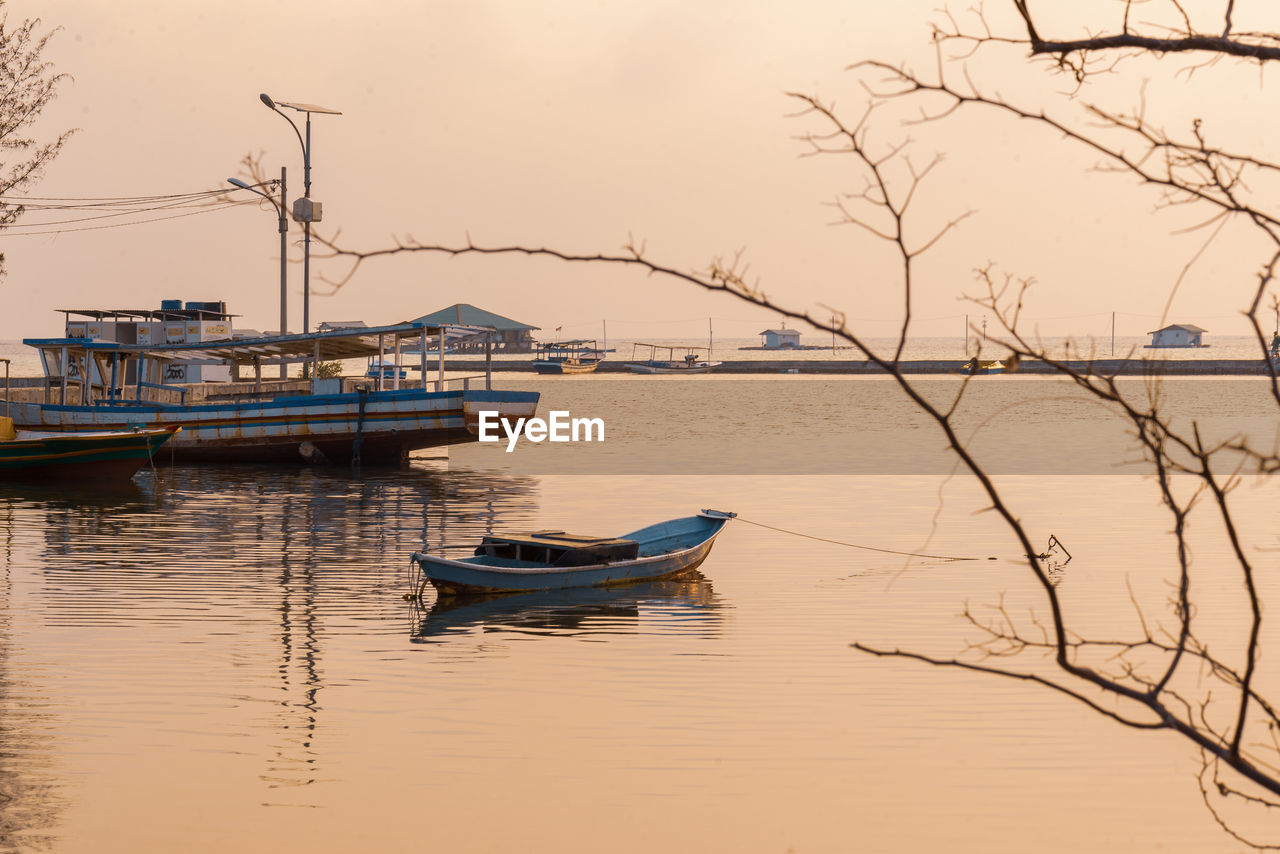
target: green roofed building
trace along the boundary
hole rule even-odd
[[[495,352],[516,353],[531,352],[534,344],[532,332],[541,328],[527,324],[481,309],[469,304],[456,304],[430,314],[417,318],[412,322],[420,322],[430,325],[457,324],[490,328],[497,333],[493,339]],[[483,344],[459,347],[460,350],[475,349],[483,350]]]

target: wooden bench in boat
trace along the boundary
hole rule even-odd
[[[595,537],[570,534],[560,531],[539,531],[528,534],[508,536],[486,535],[475,551],[475,555],[545,564],[552,567],[577,567],[637,559],[640,545],[634,540]]]

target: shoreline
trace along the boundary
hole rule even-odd
[[[1091,368],[1096,373],[1107,375],[1161,376],[1198,375],[1247,376],[1268,376],[1267,364],[1259,359],[1206,359],[1184,360],[1096,359],[1092,360],[1068,360],[1063,363],[1077,370]],[[837,359],[833,360],[798,360],[770,359],[725,361],[711,370],[711,374],[773,374],[886,375],[885,371],[875,364],[864,360]],[[962,374],[967,360],[952,360],[905,360],[900,363],[903,374]],[[484,360],[445,360],[445,371],[484,373]],[[527,361],[493,361],[494,373],[533,373],[533,365]],[[1019,363],[1015,374],[1049,375],[1055,373],[1055,369],[1036,359]],[[624,361],[606,361],[600,364],[594,374],[613,373],[631,374]]]
[[[1069,360],[1063,363],[1076,370],[1092,369],[1095,374],[1117,376],[1268,376],[1266,362],[1253,359],[1182,360],[1150,361],[1138,359],[1100,359],[1096,360]],[[870,361],[846,360],[739,360],[723,362],[707,373],[718,375],[874,375],[885,376],[889,373]],[[905,360],[900,363],[904,375],[963,375],[964,360]],[[445,360],[446,373],[484,374],[486,368],[485,360]],[[492,366],[494,374],[535,374],[531,361],[494,361]],[[598,367],[594,374],[620,374],[630,376],[679,376],[675,374],[648,375],[631,373],[623,361],[604,361]],[[1041,376],[1054,375],[1055,369],[1037,360],[1021,362],[1014,373]],[[9,383],[14,390],[44,387],[44,377],[10,376]],[[346,377],[348,381],[359,382],[362,377]]]

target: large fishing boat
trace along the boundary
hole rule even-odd
[[[158,462],[236,461],[243,462],[396,463],[414,450],[475,440],[482,410],[513,419],[535,413],[538,392],[493,390],[491,369],[478,376],[446,377],[442,354],[436,379],[429,379],[426,357],[421,356],[422,381],[404,382],[398,373],[367,380],[338,377],[271,382],[262,380],[263,367],[306,363],[311,377],[317,365],[343,360],[393,357],[398,365],[404,342],[417,343],[417,352],[426,354],[428,341],[435,338],[438,353],[451,340],[487,335],[487,329],[411,323],[314,333],[146,345],[84,337],[24,340],[40,351],[45,377],[41,401],[10,401],[9,410],[17,428],[50,432],[115,431],[154,427],[182,427],[157,458]],[[245,367],[253,369],[253,380],[175,384],[175,365],[190,374],[193,368],[222,366],[236,378]]]

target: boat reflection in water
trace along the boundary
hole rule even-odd
[[[593,637],[624,634],[713,636],[720,633],[724,604],[714,593],[711,582],[699,571],[693,570],[679,578],[648,581],[609,587],[581,588],[479,596],[436,597],[425,609],[415,604],[412,643],[442,643],[479,633],[502,632],[535,636]]]
[[[156,505],[154,482],[148,473],[142,473],[135,479],[95,481],[91,479],[73,483],[58,481],[45,483],[0,481],[0,508],[13,508],[19,506],[30,508],[76,508],[92,514],[94,508],[125,510],[142,510]]]
[[[404,632],[402,555],[425,542],[473,539],[510,525],[529,525],[537,515],[537,480],[419,463],[360,472],[295,466],[163,466],[134,480],[93,488],[70,485],[0,484],[0,730],[12,755],[0,761],[0,850],[38,850],[65,808],[68,780],[58,758],[88,737],[141,750],[155,739],[150,709],[169,710],[173,696],[232,697],[241,712],[215,719],[214,728],[256,757],[258,780],[272,792],[263,803],[305,800],[283,794],[334,777],[325,738],[327,685],[344,664],[333,664],[335,646],[351,657]],[[190,750],[193,742],[157,723],[172,750]],[[42,658],[13,654],[31,648],[68,666],[52,668]],[[94,708],[128,705],[134,712],[95,716]],[[230,670],[206,665],[208,661],[235,661]]]

